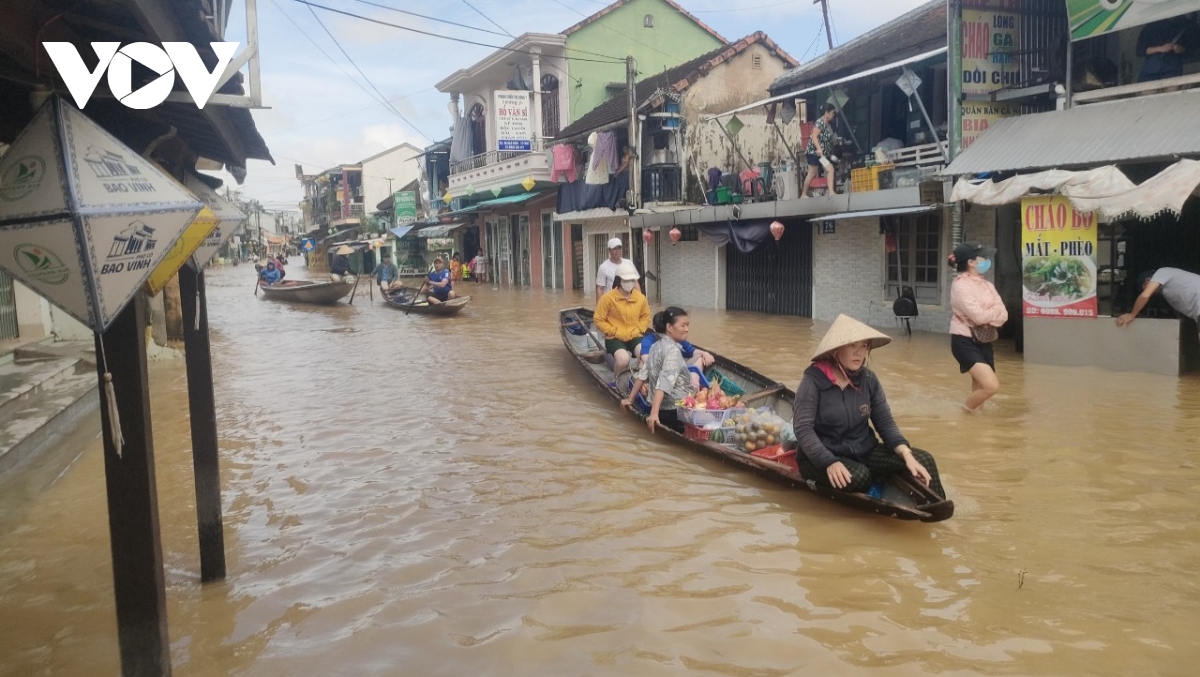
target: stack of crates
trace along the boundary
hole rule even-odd
[[[895,167],[892,163],[886,164],[878,164],[868,167],[860,168],[851,170],[851,192],[866,192],[881,190],[880,179],[881,172],[890,171]]]

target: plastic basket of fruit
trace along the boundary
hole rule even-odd
[[[684,435],[686,439],[700,441],[709,441],[713,430],[690,424],[684,424]]]
[[[760,410],[737,410],[732,420],[734,425],[725,436],[725,444],[744,452],[750,453],[782,443],[782,433],[787,424],[767,407]]]
[[[687,424],[699,427],[719,427],[724,423],[726,419],[736,414],[737,409],[704,409],[683,407],[678,410],[678,415],[680,420]]]

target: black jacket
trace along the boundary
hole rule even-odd
[[[861,461],[879,444],[878,432],[887,448],[892,449],[901,444],[908,444],[894,421],[881,384],[874,372],[864,368],[860,376],[844,389],[839,388],[814,364],[807,369],[796,391],[793,415],[793,428],[800,450],[813,465],[822,470],[842,458]]]

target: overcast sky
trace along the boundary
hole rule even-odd
[[[303,193],[293,169],[298,162],[310,175],[341,163],[354,163],[405,141],[420,147],[449,136],[448,95],[435,91],[434,84],[458,69],[468,67],[495,50],[485,47],[453,42],[314,9],[320,19],[370,81],[411,124],[384,106],[306,6],[293,0],[257,0],[265,110],[254,110],[253,117],[277,164],[251,160],[242,192],[272,210],[296,210]],[[501,46],[511,38],[416,18],[378,7],[392,7],[516,36],[526,32],[558,33],[610,3],[599,0],[308,0],[314,3],[441,35]],[[730,41],[761,30],[803,64],[828,50],[819,7],[810,0],[678,0],[681,5]],[[829,0],[835,46],[839,45],[918,6],[928,0]],[[236,2],[226,40],[244,42],[244,2]],[[231,187],[238,188],[229,175],[222,175]]]

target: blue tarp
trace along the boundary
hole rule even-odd
[[[602,207],[615,210],[619,202],[625,199],[629,187],[628,172],[623,172],[611,179],[608,183],[600,185],[587,184],[582,177],[571,183],[560,183],[557,198],[556,212],[562,214]]]
[[[402,226],[391,229],[391,233],[398,239],[404,237],[415,226],[411,225],[406,226]]]

